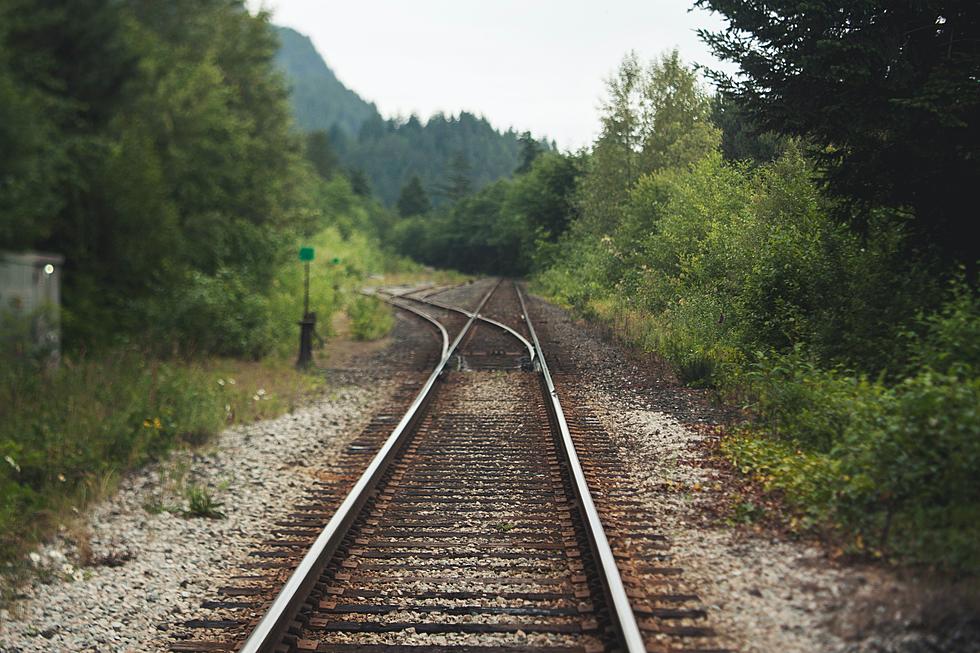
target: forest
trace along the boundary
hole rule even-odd
[[[892,7],[887,3],[788,2],[767,13],[735,0],[701,0],[698,5],[721,13],[733,29],[701,35],[719,57],[738,66],[734,77],[708,71],[718,91],[709,90],[698,71],[672,51],[650,62],[628,53],[607,83],[599,138],[577,153],[544,152],[526,139],[516,173],[448,206],[400,218],[391,232],[401,251],[419,260],[475,272],[531,276],[535,290],[614,330],[625,342],[668,361],[684,383],[710,389],[745,417],[721,445],[731,465],[788,506],[790,530],[827,537],[846,553],[963,568],[980,569],[980,486],[975,479],[980,460],[980,303],[977,294],[978,250],[969,198],[980,171],[980,11],[975,4],[954,2]],[[747,499],[736,511],[749,520],[761,518],[762,507]]]
[[[323,165],[322,146],[293,127],[286,85],[273,61],[280,43],[265,14],[252,15],[239,3],[212,1],[87,0],[39,4],[23,0],[0,0],[0,197],[0,250],[59,252],[65,257],[62,292],[62,366],[48,370],[48,350],[24,336],[38,317],[0,313],[0,556],[5,560],[64,521],[66,514],[110,491],[119,475],[183,443],[198,443],[230,424],[286,411],[317,382],[290,370],[303,308],[301,265],[295,260],[300,244],[317,248],[311,303],[322,315],[318,334],[329,337],[332,315],[346,309],[366,336],[387,318],[354,294],[368,274],[410,265],[382,252],[379,235],[393,216],[379,202],[360,192],[346,172]]]
[[[274,61],[285,76],[296,126],[305,133],[322,133],[321,142],[336,165],[348,171],[388,207],[393,207],[402,188],[417,177],[434,206],[455,202],[454,190],[446,183],[448,177],[465,178],[467,187],[476,190],[499,179],[509,177],[518,163],[520,146],[519,137],[513,130],[499,132],[486,119],[463,110],[457,115],[435,114],[424,120],[415,115],[384,119],[374,105],[367,102],[340,82],[307,37],[291,29],[278,27],[276,31],[282,41]],[[541,147],[553,147],[542,141]]]

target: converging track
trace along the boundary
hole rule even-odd
[[[313,540],[307,549],[287,555],[280,568],[293,570],[272,602],[244,602],[236,616],[235,601],[215,602],[228,618],[204,620],[190,626],[217,636],[207,639],[184,637],[171,644],[174,651],[369,653],[384,651],[435,653],[449,650],[494,653],[519,650],[552,653],[579,651],[710,650],[697,641],[678,647],[656,635],[707,636],[707,629],[673,633],[660,622],[638,626],[632,603],[639,592],[625,587],[620,574],[623,552],[613,553],[588,486],[595,469],[591,459],[583,467],[520,288],[511,282],[483,281],[471,285],[388,296],[390,303],[426,321],[436,331],[439,360],[400,419],[387,413],[388,435],[370,426],[358,453],[371,452],[371,459],[354,466],[363,470],[339,505],[329,491],[323,506],[300,507],[292,528],[284,528],[270,544],[272,552],[299,549],[297,539]],[[660,612],[667,619],[702,618],[700,611]],[[246,589],[241,596],[264,596]],[[669,601],[686,600],[659,593]]]

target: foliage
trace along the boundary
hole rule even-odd
[[[980,568],[977,521],[980,510],[980,493],[972,477],[980,458],[980,443],[975,436],[980,430],[980,379],[975,375],[960,375],[938,372],[925,366],[892,386],[840,371],[825,371],[796,353],[759,362],[742,379],[744,389],[755,399],[761,424],[769,434],[747,433],[724,442],[726,452],[741,471],[761,479],[770,488],[780,490],[796,510],[799,528],[819,527],[848,533],[852,548],[881,555],[891,551],[918,560],[974,569]]]
[[[264,13],[253,15],[240,1],[57,0],[46,3],[0,0],[0,249],[45,249],[66,255],[62,289],[65,354],[61,369],[45,369],[43,352],[25,346],[35,317],[0,310],[0,544],[4,560],[54,530],[70,511],[102,495],[118,474],[161,456],[172,447],[199,444],[228,423],[264,418],[294,407],[315,383],[315,378],[296,374],[285,361],[295,350],[303,299],[302,265],[294,259],[299,245],[314,245],[319,252],[311,282],[311,308],[320,313],[321,330],[368,275],[402,265],[399,258],[381,253],[380,240],[393,218],[379,203],[358,193],[323,133],[303,138],[293,132],[286,89],[272,61],[279,45]],[[215,514],[218,506],[205,495],[189,498],[192,511]],[[251,360],[278,353],[260,364]],[[215,360],[218,355],[248,360]]]
[[[42,136],[50,147],[15,144],[8,157],[14,188],[31,188],[42,214],[36,214],[32,228],[7,230],[23,220],[17,205],[0,207],[0,248],[50,250],[66,255],[63,301],[72,318],[64,323],[68,346],[104,345],[155,329],[157,316],[173,312],[160,303],[167,296],[180,305],[216,305],[207,295],[232,277],[251,293],[237,292],[222,307],[251,316],[249,295],[262,294],[279,260],[285,236],[298,222],[300,193],[295,192],[296,179],[308,179],[289,129],[286,96],[271,64],[276,44],[263,15],[256,17],[232,3],[214,1],[170,3],[88,1],[51,3],[48,9],[18,0],[2,0],[0,11],[15,18],[4,23],[0,78],[25,99],[4,109],[24,114],[11,116],[11,124],[37,122],[31,138]],[[234,333],[221,350],[249,354],[253,346]],[[198,328],[197,323],[173,321],[171,335],[181,337],[180,328]],[[45,118],[29,117],[39,111]]]
[[[348,306],[347,311],[351,321],[351,333],[356,340],[377,340],[387,335],[394,325],[394,319],[390,307],[377,298],[359,295],[354,297]]]
[[[677,161],[671,161],[684,150],[676,145],[681,140],[702,138],[714,128],[709,125],[711,98],[698,82],[695,73],[684,65],[675,50],[644,67],[634,52],[624,58],[616,75],[607,80],[607,98],[602,108],[602,132],[593,147],[587,172],[581,180],[578,198],[584,227],[600,237],[615,227],[628,200],[628,192],[640,177]]]
[[[763,6],[738,0],[698,0],[696,5],[721,13],[729,26],[723,31],[701,33],[718,58],[735,63],[739,69],[734,79],[722,74],[714,75],[761,129],[810,139],[820,148],[815,150],[828,177],[827,191],[852,203],[856,211],[844,213],[860,222],[871,207],[912,208],[912,227],[921,242],[939,247],[944,253],[972,266],[978,255],[970,212],[962,210],[971,203],[971,181],[980,177],[980,92],[977,87],[977,71],[980,64],[980,7],[968,0],[949,0],[925,3],[894,3],[880,0],[847,4],[838,0],[796,1]]]
[[[824,162],[813,163],[809,146],[785,135],[754,138],[755,124],[773,126],[739,106],[714,106],[721,131],[704,124],[702,103],[680,103],[687,125],[675,132],[649,125],[654,86],[635,57],[628,57],[610,85],[601,135],[584,163],[576,197],[579,215],[558,238],[562,254],[536,275],[536,286],[561,302],[606,323],[631,344],[663,355],[687,383],[715,386],[725,396],[743,403],[751,420],[740,433],[725,440],[724,450],[739,469],[784,498],[795,514],[791,527],[829,533],[850,550],[972,569],[980,569],[979,490],[970,477],[980,457],[980,379],[977,374],[980,306],[974,285],[960,278],[944,293],[944,266],[907,253],[916,234],[915,219],[906,209],[867,208],[859,231],[837,219],[841,204],[825,190]],[[685,77],[667,74],[669,59],[654,63],[658,84]]]
[[[535,267],[544,267],[557,250],[558,237],[567,227],[574,209],[573,201],[579,169],[579,159],[547,151],[536,156],[528,172],[509,180],[502,180],[458,201],[450,207],[435,210],[431,214],[400,220],[392,230],[393,239],[399,251],[423,262],[469,272],[481,271],[517,275],[525,273]]]
[[[122,351],[96,362],[68,362],[58,372],[44,373],[28,368],[5,367],[0,384],[2,411],[0,418],[0,448],[5,461],[0,470],[0,517],[5,555],[20,541],[51,528],[50,518],[63,496],[84,495],[88,484],[105,474],[138,465],[157,456],[179,441],[197,440],[205,433],[214,433],[225,421],[217,387],[198,369],[146,362],[139,353]]]

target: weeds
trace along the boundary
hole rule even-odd
[[[185,493],[187,506],[183,511],[184,517],[193,517],[215,519],[223,519],[226,515],[221,510],[224,504],[217,501],[207,488],[195,485],[192,485],[187,488]]]

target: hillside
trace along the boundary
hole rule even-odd
[[[281,44],[275,58],[275,64],[285,75],[289,81],[292,111],[298,126],[305,131],[328,131],[335,126],[348,134],[356,134],[366,120],[379,117],[376,106],[365,101],[339,81],[333,72],[326,64],[308,37],[289,28],[276,26],[275,29]]]
[[[475,191],[498,179],[510,177],[519,163],[520,145],[516,131],[499,132],[485,119],[466,112],[454,116],[434,115],[424,123],[414,115],[406,121],[384,120],[375,107],[342,84],[317,51],[308,37],[288,28],[276,27],[282,45],[274,61],[286,77],[291,90],[290,99],[297,124],[304,132],[323,131],[330,134],[331,142],[343,166],[362,171],[367,178],[373,194],[390,207],[395,203],[402,187],[416,174],[436,205],[447,200],[442,190],[452,175],[467,177],[471,189]]]

